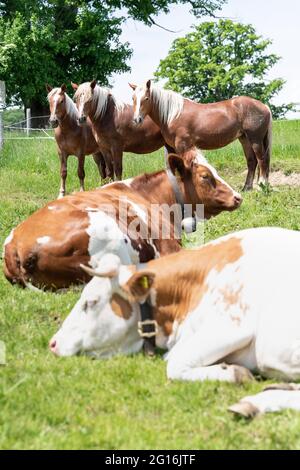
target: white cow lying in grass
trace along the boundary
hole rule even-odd
[[[239,383],[252,378],[250,370],[268,378],[277,378],[287,381],[300,379],[300,317],[299,294],[300,233],[277,228],[258,228],[238,232],[209,243],[196,250],[183,251],[137,266],[123,266],[115,255],[106,255],[96,270],[86,269],[95,276],[83,290],[81,297],[60,329],[50,342],[51,351],[60,356],[68,356],[83,352],[99,357],[136,353],[142,349],[143,340],[138,331],[141,304],[146,301],[152,306],[152,314],[157,328],[156,345],[167,350],[167,378],[192,381],[215,380]],[[248,417],[260,412],[274,411],[286,408],[300,409],[300,386],[290,384],[246,398],[230,409]]]

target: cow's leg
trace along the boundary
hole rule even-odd
[[[266,388],[264,391],[252,396],[248,396],[242,399],[237,403],[229,407],[229,411],[241,416],[248,418],[252,418],[258,414],[269,412],[273,412],[280,411],[284,409],[289,409],[300,410],[300,384],[276,384]]]
[[[60,151],[59,150],[60,165],[60,169],[61,181],[59,193],[58,197],[59,199],[65,196],[66,190],[67,167],[68,154],[66,152]]]
[[[78,176],[80,183],[80,191],[84,191],[84,185],[85,173],[84,169],[85,159],[85,155],[80,155],[78,158],[78,168],[77,170]]]
[[[242,136],[239,140],[243,148],[245,156],[246,156],[248,171],[245,184],[243,190],[243,191],[247,191],[253,189],[253,183],[255,175],[255,173],[257,165],[257,159],[253,149],[250,142],[249,141],[246,136]]]
[[[101,152],[96,152],[98,153],[93,154],[93,158],[98,168],[98,169],[101,179],[105,179],[106,177],[106,165],[104,157]]]
[[[223,320],[219,317],[217,321],[207,321],[202,324],[197,332],[188,337],[178,342],[170,352],[168,356],[167,372],[168,378],[172,379],[196,381],[202,381],[208,379],[240,383],[253,377],[247,368],[235,365],[216,364],[234,352],[246,347],[251,341],[253,337],[252,332],[234,324],[229,320]]]

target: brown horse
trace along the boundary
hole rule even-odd
[[[55,128],[55,137],[58,149],[58,153],[61,164],[61,185],[58,197],[64,197],[66,190],[67,166],[67,160],[70,155],[75,155],[78,159],[78,175],[80,182],[80,190],[84,191],[84,181],[85,175],[84,168],[85,156],[92,153],[94,160],[98,167],[101,178],[106,178],[106,167],[104,159],[93,136],[90,125],[83,128],[77,124],[78,116],[77,109],[71,98],[66,94],[66,86],[63,85],[59,88],[53,88],[49,85],[46,85],[48,93],[48,98],[50,109],[50,117],[49,121],[52,127]]]
[[[150,116],[153,121],[158,125],[167,144],[172,147],[177,154],[188,160],[194,156],[196,147],[200,149],[217,149],[225,146],[237,139],[241,141],[247,161],[248,171],[244,190],[252,189],[255,172],[258,162],[260,173],[259,182],[268,182],[271,151],[272,123],[272,116],[269,107],[259,101],[249,97],[243,96],[220,102],[207,104],[201,104],[185,98],[173,91],[161,89],[154,85],[148,80],[144,86],[129,84],[134,91],[133,97],[134,119],[137,124],[142,124],[146,116]]]
[[[152,153],[162,147],[165,143],[159,128],[150,117],[146,118],[142,125],[138,126],[134,123],[133,116],[133,107],[117,100],[109,89],[98,86],[95,80],[79,85],[72,83],[73,88],[76,92],[74,98],[76,102],[79,115],[79,123],[84,125],[89,117],[92,123],[92,127],[95,138],[104,156],[107,165],[110,169],[113,164],[113,170],[117,180],[122,178],[122,157],[124,151],[140,154]],[[167,151],[172,152],[172,148],[167,146]]]

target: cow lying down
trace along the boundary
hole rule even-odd
[[[204,204],[204,217],[209,218],[225,210],[232,211],[240,206],[242,199],[227,183],[220,178],[216,171],[201,155],[197,155],[197,160],[187,167],[181,158],[173,154],[169,156],[170,170],[141,175],[126,181],[109,184],[97,190],[72,194],[62,199],[53,201],[34,213],[12,231],[4,245],[4,274],[10,282],[22,285],[56,289],[65,287],[90,280],[90,276],[79,267],[83,263],[95,267],[100,259],[107,253],[116,253],[124,264],[134,264],[147,261],[160,256],[181,250],[181,239],[176,235],[174,220],[168,211],[175,205],[178,198],[195,210],[198,204]],[[161,210],[160,217],[156,215],[156,207]]]
[[[253,378],[251,372],[260,373],[263,377],[287,381],[300,379],[300,317],[298,291],[299,287],[300,243],[300,233],[278,228],[257,228],[234,233],[207,244],[195,250],[185,250],[136,266],[124,266],[115,254],[106,255],[95,269],[84,267],[94,277],[84,289],[80,299],[50,343],[51,352],[59,356],[71,356],[82,352],[101,358],[138,352],[142,349],[145,330],[155,335],[156,345],[169,351],[166,356],[168,378],[191,381],[215,380],[240,383]],[[247,397],[232,407],[231,411],[247,416],[289,408],[300,409],[300,386],[286,384],[274,390],[267,390],[255,396]],[[146,302],[150,307],[152,318],[147,325],[141,323],[141,305]]]

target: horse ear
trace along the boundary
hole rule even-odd
[[[180,178],[183,178],[185,174],[186,170],[186,167],[183,158],[182,158],[175,154],[171,154],[168,156],[168,160],[169,166],[174,176],[180,176]]]
[[[131,276],[123,288],[131,293],[134,299],[139,299],[144,297],[148,295],[150,290],[153,285],[155,277],[155,273],[148,271],[139,271]]]
[[[128,83],[131,88],[135,91],[137,87],[138,86],[134,84],[129,82],[130,83]]]
[[[149,79],[146,83],[146,87],[149,91],[150,90],[151,84],[151,80]]]
[[[90,84],[92,90],[94,90],[95,86],[96,88],[97,82],[94,78]]]
[[[52,87],[51,87],[48,83],[44,86],[46,86],[46,89],[49,94],[52,90],[54,88]]]
[[[66,85],[64,82],[61,86],[61,91],[64,93],[66,90]]]
[[[77,90],[79,86],[78,84],[71,82],[71,85],[74,90]]]

